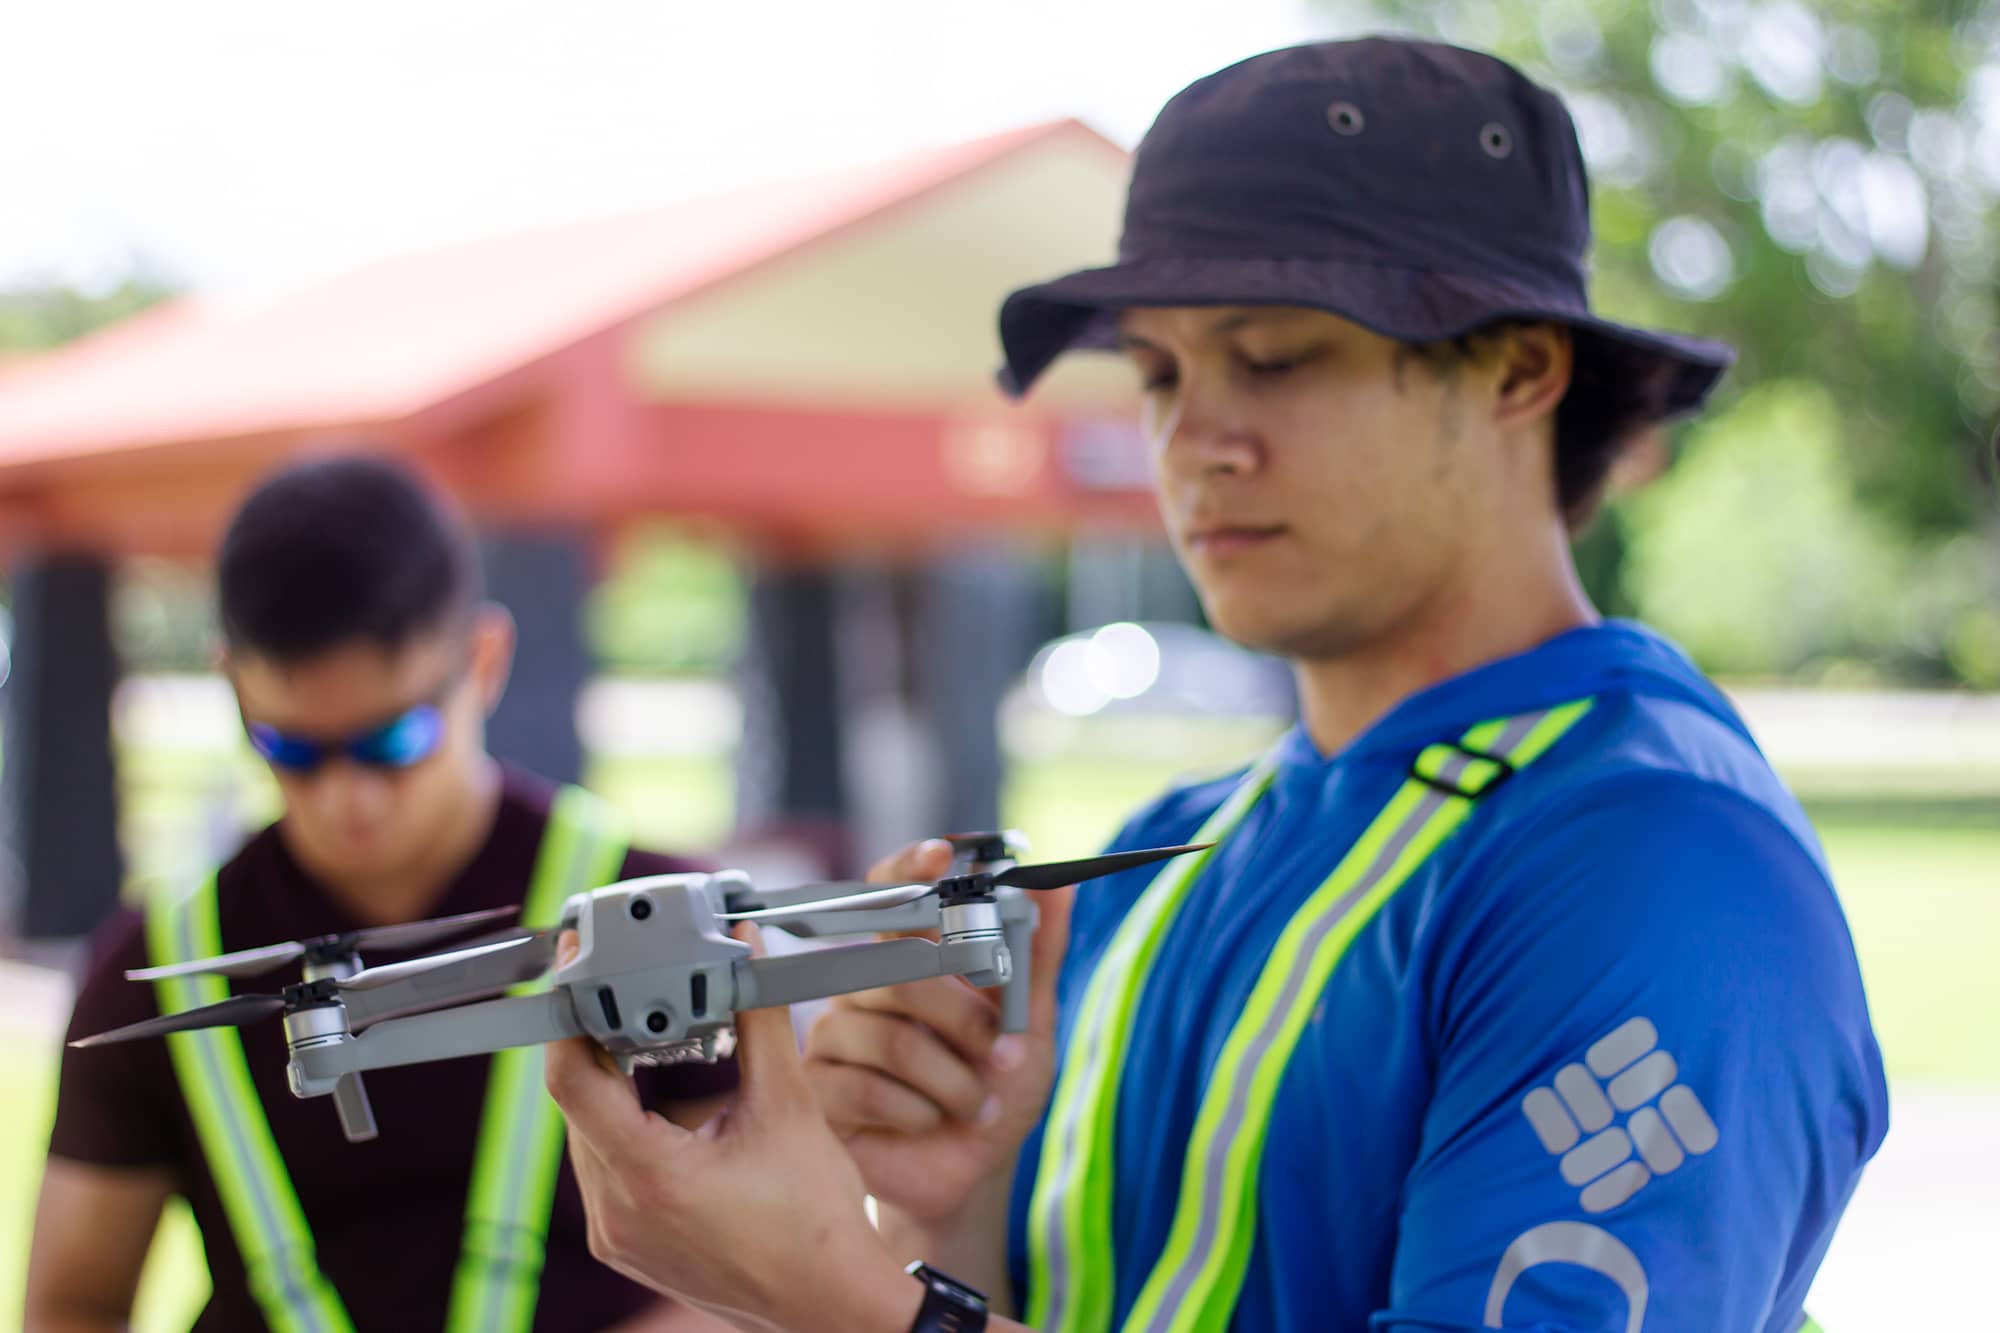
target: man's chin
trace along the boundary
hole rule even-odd
[[[332,868],[344,878],[351,879],[373,876],[393,876],[411,860],[409,854],[387,840],[361,839],[345,839],[325,849],[324,853]]]
[[[1232,642],[1247,649],[1296,662],[1311,661],[1341,656],[1353,649],[1354,636],[1346,626],[1321,620],[1293,619],[1233,612],[1227,607],[1204,608],[1212,630]]]

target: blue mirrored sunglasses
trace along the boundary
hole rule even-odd
[[[296,773],[311,773],[336,752],[368,767],[407,768],[434,754],[443,738],[443,717],[437,705],[426,703],[417,705],[386,723],[341,741],[323,741],[290,734],[264,724],[250,723],[246,727],[253,749],[274,766]]]

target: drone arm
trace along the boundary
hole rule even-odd
[[[878,934],[937,930],[939,926],[939,911],[934,897],[894,907],[869,909],[833,910],[803,914],[770,922],[769,928],[778,929],[799,938],[815,939],[857,934]]]
[[[540,977],[553,962],[555,940],[552,935],[536,935],[467,953],[460,959],[427,966],[426,958],[372,969],[359,976],[384,978],[379,984],[343,991],[350,1026],[357,1031],[388,1019],[496,995],[517,984]]]
[[[293,1050],[294,1091],[307,1097],[330,1090],[337,1076],[369,1070],[487,1053],[510,1047],[540,1044],[582,1034],[565,988],[497,999],[446,1010],[384,1021],[345,1041]]]
[[[924,939],[899,939],[781,956],[744,959],[734,964],[735,1010],[781,1006],[938,976],[944,970],[939,946]]]

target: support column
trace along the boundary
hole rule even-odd
[[[579,697],[592,669],[582,612],[594,581],[588,547],[582,538],[571,533],[512,531],[482,534],[481,549],[489,597],[509,609],[517,626],[516,658],[508,687],[488,727],[488,748],[496,756],[557,782],[574,782],[582,775],[583,753],[576,722]]]
[[[912,663],[918,708],[935,741],[940,779],[934,800],[939,832],[997,828],[1003,766],[997,712],[1005,692],[1028,663],[1038,645],[1058,627],[1054,596],[1025,557],[1008,550],[985,550],[948,555],[927,567],[919,575],[912,639]]]
[[[738,757],[738,838],[753,842],[776,841],[798,844],[810,850],[833,874],[851,873],[852,841],[848,824],[850,807],[844,772],[844,714],[837,663],[837,579],[832,571],[814,568],[772,568],[759,571],[751,591],[748,645],[739,675],[745,725]]]
[[[102,560],[81,556],[47,556],[16,566],[10,577],[13,600],[12,670],[4,691],[4,778],[0,778],[0,802],[6,817],[4,873],[14,932],[29,942],[58,942],[86,935],[115,907],[122,877],[122,859],[117,839],[117,801],[111,741],[111,696],[119,674],[108,623],[110,571]]]

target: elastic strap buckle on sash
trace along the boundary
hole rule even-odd
[[[1468,800],[1475,800],[1488,793],[1519,771],[1512,762],[1503,756],[1454,741],[1433,744],[1420,751],[1411,764],[1410,777],[1440,792]],[[1463,760],[1463,766],[1454,777],[1446,777],[1446,769],[1455,760]]]

